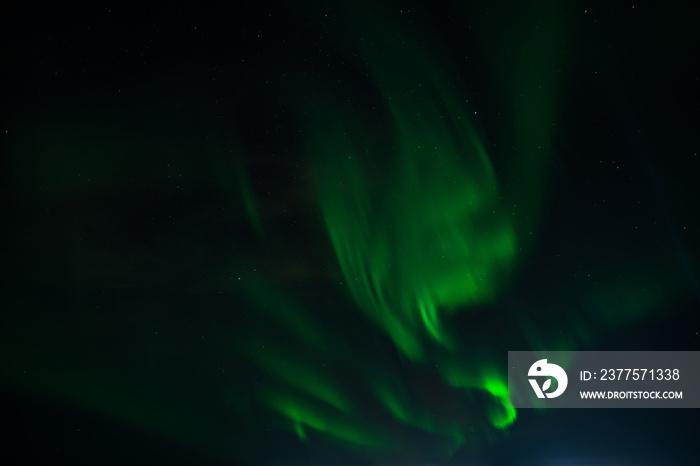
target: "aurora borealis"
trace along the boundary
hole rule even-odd
[[[688,3],[500,2],[362,2],[242,3],[213,8],[185,3],[137,10],[115,5],[47,10],[4,6],[6,86],[2,106],[2,193],[6,257],[0,330],[0,381],[9,409],[4,420],[12,432],[2,453],[15,463],[130,464],[370,465],[697,464],[700,424],[694,410],[560,411],[515,410],[507,399],[508,350],[700,350],[697,122],[700,118],[698,39],[692,34],[697,8]]]

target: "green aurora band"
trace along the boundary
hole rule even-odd
[[[325,128],[313,125],[324,133],[323,145],[316,150],[323,167],[319,176],[318,197],[332,243],[352,295],[362,310],[388,333],[401,351],[412,360],[420,361],[425,357],[422,336],[426,335],[437,342],[451,348],[454,339],[442,323],[440,312],[490,301],[496,296],[499,282],[513,264],[516,245],[514,229],[500,204],[498,186],[486,153],[465,111],[454,105],[443,105],[458,98],[441,89],[431,89],[427,81],[425,95],[401,99],[402,92],[384,91],[395,128],[395,166],[378,175],[380,182],[372,187],[358,154],[371,150],[348,138],[342,128]],[[431,91],[444,95],[441,102],[434,102]]]
[[[416,372],[430,365],[440,367],[435,382],[478,406],[479,414],[466,410],[446,416],[435,416],[428,402],[422,407],[415,390],[405,386],[390,365],[369,374],[366,388],[394,423],[434,435],[436,452],[447,459],[462,444],[482,413],[495,429],[506,429],[517,417],[508,399],[505,374],[494,360],[470,357],[450,325],[450,317],[466,308],[493,303],[516,265],[518,240],[510,212],[505,208],[494,169],[463,97],[441,75],[439,64],[418,43],[407,46],[405,36],[400,43],[379,33],[379,38],[368,46],[359,45],[366,65],[385,106],[387,133],[379,142],[360,112],[351,114],[334,89],[308,107],[304,132],[308,150],[316,164],[316,192],[319,206],[348,290],[359,311],[387,335]],[[288,428],[308,442],[310,430],[364,454],[378,450],[397,453],[409,442],[376,434],[385,431],[367,408],[359,409],[341,389],[346,384],[334,383],[317,369],[320,365],[311,354],[296,354],[287,347],[273,349],[254,359],[259,368],[277,379],[260,401],[289,421]],[[288,306],[271,298],[271,293],[249,290],[262,311],[285,316]],[[355,353],[335,358],[334,365],[348,369],[360,364]],[[247,345],[249,352],[256,354],[260,341]],[[395,59],[389,67],[381,57],[387,53]],[[280,381],[290,389],[280,393]],[[275,348],[268,340],[265,348]]]
[[[523,27],[494,38],[493,50],[506,51],[493,58],[502,100],[505,138],[515,149],[499,166],[453,71],[440,54],[445,45],[417,41],[391,20],[360,37],[346,32],[390,15],[383,11],[347,12],[347,25],[334,34],[337,49],[359,52],[353,65],[362,69],[376,95],[376,105],[350,104],[353,91],[329,79],[300,94],[309,102],[295,106],[300,133],[312,166],[315,202],[322,219],[318,242],[329,241],[342,279],[338,310],[359,329],[343,328],[316,303],[304,303],[261,268],[237,281],[230,271],[253,270],[265,254],[246,244],[246,252],[234,259],[220,280],[206,278],[206,293],[227,289],[238,312],[256,316],[244,330],[226,328],[218,352],[225,361],[243,360],[255,384],[230,387],[221,401],[255,427],[274,412],[273,426],[290,432],[312,447],[327,441],[368,457],[449,458],[458,448],[506,435],[517,414],[508,401],[505,369],[489,347],[477,353],[452,324],[466,311],[479,311],[500,304],[506,288],[527,255],[536,235],[557,112],[563,14],[551,5],[535,3],[511,13]],[[59,370],[61,359],[81,361],[85,353],[83,346],[61,352],[38,339],[31,341],[32,357],[25,356],[26,376],[3,368],[2,377],[16,385],[199,448],[226,451],[226,433],[199,420],[199,413],[184,410],[185,397],[169,399],[159,394],[171,381],[163,374],[151,392],[139,388],[142,379],[153,376],[150,364],[129,369],[135,380],[123,380],[124,367],[88,361],[82,369]],[[128,173],[120,141],[138,140],[139,132],[125,128],[123,134],[106,132],[115,122],[50,114],[20,137],[12,150],[16,170],[26,182],[16,189],[43,207],[50,195],[89,195],[95,191],[73,173],[87,173],[111,190],[113,173]],[[631,320],[645,319],[663,309],[677,284],[662,282],[659,272],[617,269],[598,284],[576,291],[582,306],[562,307],[561,318],[539,326],[523,317],[519,327],[531,349],[571,349],[592,344],[602,328],[618,328]],[[249,179],[251,161],[238,141],[230,141],[236,152],[202,176],[203,183],[228,196],[239,223],[247,225],[261,249],[287,246],[266,223],[276,212],[256,195],[257,186]],[[117,253],[108,256],[109,270],[105,284],[127,277],[152,285],[140,271],[140,263]],[[26,344],[9,325],[2,335],[9,355],[27,354]],[[168,150],[183,160],[190,160],[187,149],[146,139],[143,152]],[[85,265],[75,265],[76,282],[85,287],[103,285]],[[145,335],[143,348],[125,341],[123,347],[137,355],[154,351]],[[546,300],[559,293],[568,295],[558,301],[570,303],[571,290],[552,290]],[[158,167],[144,167],[145,173],[160,173]],[[3,356],[7,369],[16,357]],[[54,132],[62,136],[55,141],[45,137]],[[175,269],[180,258],[173,258],[168,269]],[[206,147],[203,152],[218,154],[216,148]],[[144,186],[156,185],[155,175]],[[169,175],[159,186],[170,186]],[[180,366],[177,353],[171,364]],[[498,30],[497,23],[482,28]],[[61,230],[70,239],[74,231]],[[92,154],[102,154],[98,164]]]

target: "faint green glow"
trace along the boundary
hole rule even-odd
[[[411,423],[412,421],[408,413],[409,410],[407,405],[399,399],[397,395],[386,385],[379,385],[375,388],[375,392],[380,401],[395,418],[405,423]]]
[[[278,326],[277,330],[285,335],[285,344],[267,338],[261,339],[242,339],[239,343],[241,348],[257,366],[290,388],[298,390],[315,399],[319,400],[340,411],[347,412],[351,409],[350,403],[341,393],[341,389],[321,368],[315,357],[308,357],[309,350],[318,351],[327,351],[330,346],[326,336],[306,310],[278,289],[273,289],[254,278],[246,281],[246,296],[256,307],[260,313],[269,319],[269,332],[275,331],[274,326]],[[342,355],[342,349],[336,345],[335,357]],[[289,336],[295,337],[290,341]]]
[[[407,426],[433,435],[436,450],[441,452],[447,460],[456,449],[464,443],[467,421],[474,423],[474,419],[465,419],[465,412],[455,411],[449,415],[435,415],[429,408],[412,397],[409,390],[399,378],[385,374],[375,374],[373,381],[374,392],[382,406],[399,422]],[[439,405],[441,400],[431,400]]]
[[[317,369],[301,359],[292,357],[289,351],[282,348],[276,348],[268,342],[264,351],[253,357],[258,363],[273,375],[293,387],[301,390],[311,396],[324,402],[340,411],[346,412],[350,410],[350,404],[340,393],[340,389]]]
[[[59,406],[68,403],[97,416],[103,416],[116,421],[121,425],[154,435],[168,437],[179,443],[191,445],[222,454],[231,454],[224,434],[210,425],[206,417],[190,408],[185,399],[175,392],[161,392],[142,381],[152,375],[145,371],[137,383],[125,378],[122,368],[89,367],[80,369],[70,368],[47,370],[39,368],[28,371],[17,377],[6,377],[11,374],[2,374],[0,378],[2,382],[22,388],[49,401],[58,402]]]
[[[584,307],[590,317],[606,327],[614,328],[648,317],[661,308],[664,300],[662,288],[656,282],[634,277],[624,281],[620,280],[610,283],[592,286],[584,296]]]
[[[299,422],[295,422],[294,427],[295,431],[300,439],[302,440],[306,440],[306,433],[304,429],[302,424]]]
[[[258,237],[262,238],[263,234],[263,231],[260,212],[257,207],[249,179],[242,166],[240,164],[237,169],[237,177],[238,185],[243,201],[245,209],[252,226]]]
[[[310,315],[309,311],[285,294],[282,290],[255,278],[249,276],[243,284],[245,298],[255,306],[256,310],[267,318],[270,326],[274,325],[283,329],[285,333],[293,335],[296,340],[319,351],[328,351],[331,345],[325,329]],[[336,354],[341,350],[335,345]]]
[[[407,425],[418,428],[426,432],[434,433],[438,430],[436,426],[436,422],[431,415],[424,410],[424,408],[411,401],[410,396],[400,380],[383,375],[374,381],[374,392],[380,402],[395,419]]]
[[[366,448],[377,448],[387,445],[386,435],[373,431],[363,424],[353,421],[342,415],[322,410],[312,404],[285,394],[267,396],[267,402],[268,406],[293,421],[297,435],[302,439],[306,438],[304,427],[309,428],[338,440]]]

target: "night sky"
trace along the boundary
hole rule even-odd
[[[430,465],[700,465],[700,410],[684,409],[515,410],[508,400],[506,366],[508,350],[700,350],[700,37],[697,32],[700,9],[693,1],[459,1],[441,3],[357,0],[345,2],[230,2],[217,6],[181,2],[127,8],[123,2],[43,7],[16,2],[0,7],[2,46],[0,129],[3,270],[0,311],[0,388],[3,402],[0,459],[5,464]]]

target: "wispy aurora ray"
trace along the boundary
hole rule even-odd
[[[382,152],[362,134],[363,123],[344,123],[348,118],[331,108],[308,128],[317,135],[312,147],[321,167],[317,185],[319,202],[326,226],[345,279],[356,302],[365,314],[387,332],[401,352],[414,361],[425,361],[427,339],[453,349],[455,338],[444,324],[444,314],[469,306],[489,302],[496,297],[499,286],[514,263],[516,247],[515,231],[501,204],[498,183],[487,154],[460,96],[435,70],[439,69],[430,57],[415,46],[390,51],[394,59],[390,65],[367,49],[368,63],[390,119],[390,153]],[[390,162],[379,165],[376,159]]]

